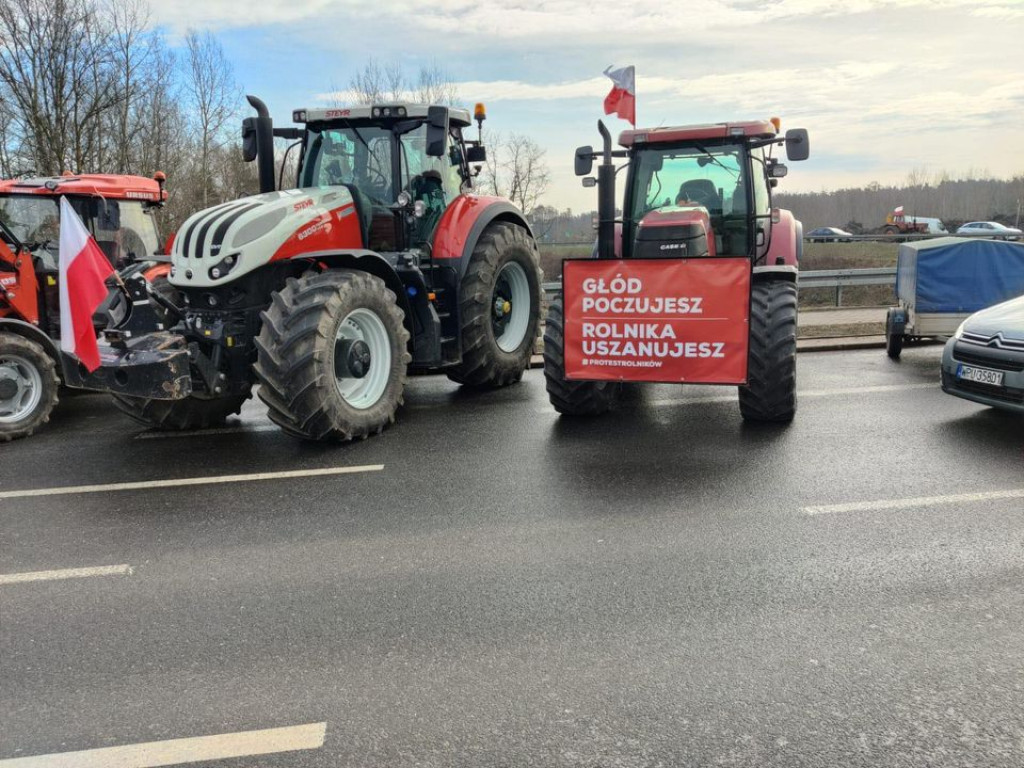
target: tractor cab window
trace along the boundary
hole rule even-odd
[[[697,205],[707,209],[715,235],[718,254],[747,254],[748,203],[743,148],[737,145],[692,146],[644,149],[638,152],[635,164],[634,194],[630,214],[630,225],[635,228],[647,213],[658,208]]]
[[[307,152],[302,175],[301,186],[307,187],[345,184],[354,186],[371,204],[386,206],[395,202],[395,192],[392,188],[392,133],[386,128],[369,125],[319,130],[311,129],[307,142]]]
[[[409,192],[413,200],[424,202],[424,215],[416,220],[413,242],[428,242],[448,204],[459,194],[462,181],[458,166],[448,154],[442,157],[431,157],[426,154],[427,128],[425,123],[399,137],[402,155],[401,176],[403,189]],[[451,141],[457,144],[459,138],[453,134]]]
[[[70,196],[68,200],[103,252],[116,268],[130,261],[147,259],[159,249],[159,241],[154,218],[140,201],[111,200],[98,197]],[[59,212],[59,198],[53,196],[33,195],[0,196],[0,219],[9,227],[16,237],[30,249],[42,269],[56,271],[58,267],[58,250],[60,233]]]

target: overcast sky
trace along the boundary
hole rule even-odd
[[[400,62],[409,73],[436,62],[456,81],[465,102],[486,101],[489,129],[527,133],[545,147],[553,181],[544,203],[587,211],[596,205],[593,190],[582,189],[572,173],[572,150],[579,144],[597,144],[596,122],[611,82],[600,74],[609,65],[636,65],[638,123],[649,126],[781,116],[783,127],[806,127],[811,133],[812,159],[792,167],[784,188],[791,191],[822,190],[869,183],[902,183],[912,171],[986,174],[1003,178],[1024,172],[1024,0],[590,0],[162,0],[152,3],[153,18],[173,33],[192,27],[216,33],[243,88],[265,99],[279,123],[288,123],[292,108],[316,105],[330,90],[347,87],[354,72],[371,56],[384,63]],[[629,126],[613,116],[608,118],[613,133]]]

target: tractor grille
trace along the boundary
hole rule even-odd
[[[184,258],[203,258],[208,249],[212,257],[218,255],[226,234],[233,223],[246,213],[258,207],[260,203],[237,201],[213,208],[199,215],[193,220],[187,223],[177,238],[181,245],[179,255]]]

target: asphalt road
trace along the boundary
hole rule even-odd
[[[656,386],[642,389],[607,418],[561,421],[548,406],[540,370],[504,391],[470,395],[440,378],[414,378],[397,424],[380,437],[338,448],[301,444],[274,431],[255,404],[234,427],[213,434],[167,437],[142,432],[95,395],[65,399],[52,425],[0,451],[0,641],[0,767],[159,765],[233,753],[217,766],[787,766],[1021,766],[1024,754],[1024,419],[950,398],[938,389],[939,346],[907,350],[898,365],[877,350],[800,355],[800,413],[788,428],[744,426],[731,389]],[[355,472],[25,496],[16,491],[336,468]],[[104,566],[112,570],[76,578],[18,581],[18,574]]]

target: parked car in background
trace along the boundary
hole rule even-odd
[[[845,230],[833,227],[821,227],[812,230],[805,235],[805,239],[810,242],[851,242],[853,235]]]
[[[942,390],[949,394],[983,404],[1024,414],[1024,295],[973,314],[963,322],[945,346],[942,361]]]
[[[1021,229],[1009,227],[997,222],[989,221],[967,223],[958,228],[956,234],[959,236],[970,236],[987,237],[996,239],[1011,240],[1019,240],[1024,234]]]

